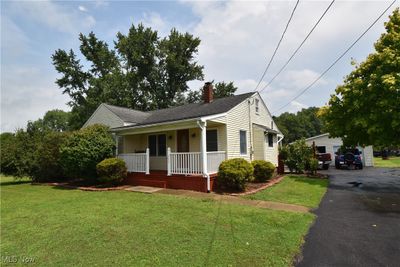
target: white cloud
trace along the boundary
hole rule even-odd
[[[81,5],[80,6],[79,4],[78,9],[83,12],[87,12],[88,11],[86,7]]]
[[[11,12],[15,15],[23,16],[52,29],[62,32],[75,34],[82,31],[90,29],[95,25],[96,21],[93,17],[55,2],[45,1],[28,1],[26,2],[12,2],[12,8],[10,8]]]
[[[1,81],[1,132],[10,131],[14,131],[16,128],[25,127],[28,120],[35,120],[43,116],[46,111],[57,108],[67,110],[65,103],[68,101],[68,97],[61,94],[61,91],[54,82],[57,76],[49,74],[49,70],[42,70],[36,67],[10,66],[6,68],[2,68],[1,73],[2,78]]]

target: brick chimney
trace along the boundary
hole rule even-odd
[[[211,103],[213,100],[213,87],[212,82],[206,82],[203,88],[203,97],[204,103]]]

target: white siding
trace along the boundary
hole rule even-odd
[[[124,126],[124,122],[117,116],[106,107],[102,104],[101,104],[83,126],[82,128],[92,125],[97,124],[102,124],[110,127],[111,128]]]
[[[259,94],[256,92],[253,96],[238,105],[228,112],[226,117],[227,125],[227,154],[228,158],[234,158],[241,157],[248,160],[255,159],[263,159],[271,162],[277,166],[278,148],[277,139],[275,134],[273,147],[268,147],[268,141],[264,136],[264,132],[261,137],[259,132],[255,133],[254,132],[252,124],[254,123],[271,128],[272,117]],[[240,144],[239,131],[244,129],[247,133],[247,155],[240,155]],[[255,99],[259,99],[259,111],[256,113],[255,103]],[[273,129],[279,131],[274,123]],[[254,153],[251,158],[250,155],[252,148]]]
[[[342,139],[340,138],[329,138],[328,134],[318,136],[309,138],[306,141],[307,144],[311,146],[314,141],[316,146],[325,146],[326,148],[326,153],[330,153],[332,158],[331,166],[332,165],[334,165],[335,154],[334,153],[335,147],[339,147],[343,145]],[[365,166],[373,166],[373,151],[372,146],[368,146],[364,148],[361,148],[363,161]]]

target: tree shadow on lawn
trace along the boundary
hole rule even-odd
[[[32,181],[28,180],[13,180],[15,181],[10,181],[0,182],[0,186],[7,186],[14,185],[23,184],[32,183]]]

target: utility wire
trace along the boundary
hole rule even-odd
[[[299,0],[297,0],[297,1],[293,9],[289,19],[284,30],[278,43],[267,65],[257,85],[254,90],[255,91],[257,90],[259,86],[267,72],[271,64],[284,37],[290,23],[293,17],[295,10],[296,10],[299,3]]]
[[[321,16],[313,27],[310,31],[305,38],[294,52],[286,62],[272,79],[258,92],[261,92],[267,88],[275,79],[276,77],[280,75],[280,74],[285,68],[297,53],[318,25],[322,19],[326,14],[331,7],[335,1],[336,0],[332,0],[328,7],[325,10]]]
[[[335,60],[322,74],[309,85],[305,88],[298,94],[286,104],[281,107],[273,112],[274,113],[275,113],[281,110],[298,98],[308,90],[318,81],[336,64],[339,60],[343,58],[346,53],[366,34],[379,20],[393,5],[396,1],[397,0],[394,0],[379,16],[359,37]]]

